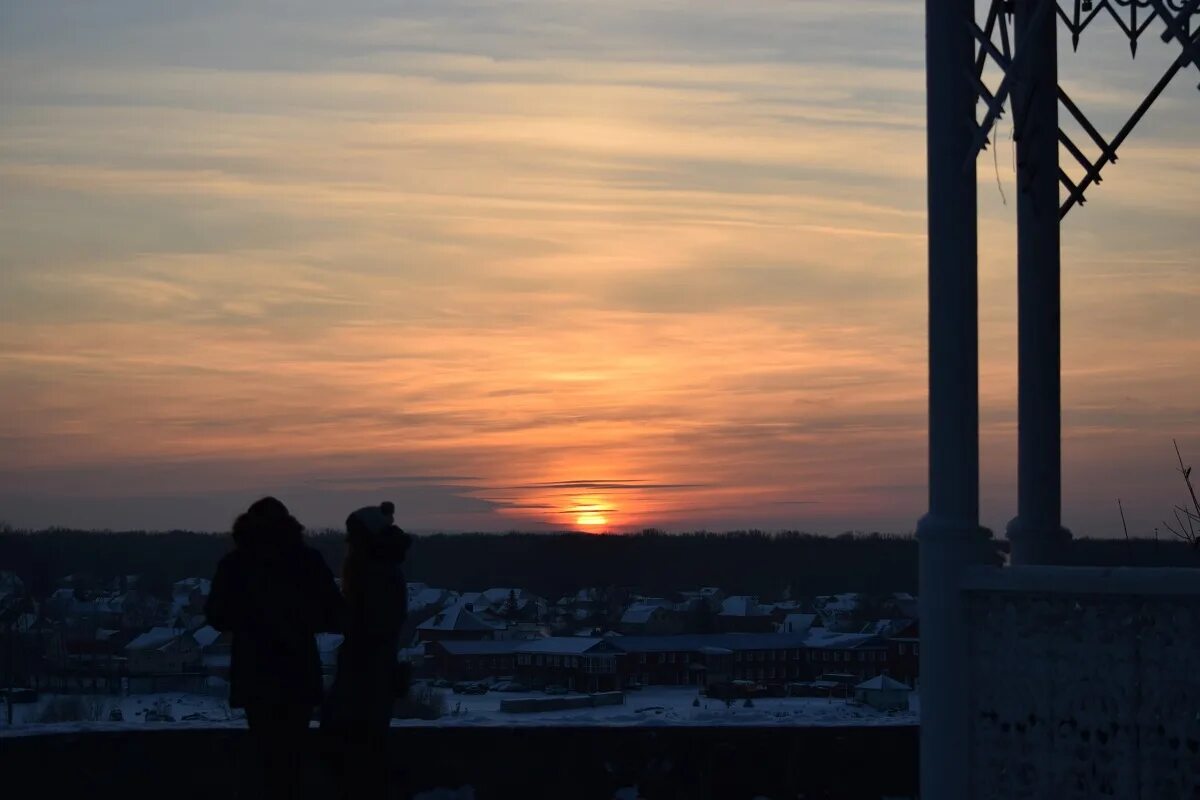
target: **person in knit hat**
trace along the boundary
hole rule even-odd
[[[394,504],[386,502],[353,511],[346,520],[348,552],[343,566],[342,589],[346,604],[345,637],[338,654],[337,673],[322,718],[322,731],[332,736],[339,746],[345,796],[354,798],[387,796],[386,737],[396,697],[407,692],[407,673],[397,661],[401,628],[407,615],[407,587],[402,568],[412,538],[394,524]]]

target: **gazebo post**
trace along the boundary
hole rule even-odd
[[[1012,95],[1014,120],[1017,130],[1018,319],[1019,386],[1018,391],[1018,514],[1007,526],[1014,564],[1053,564],[1061,560],[1065,543],[1071,536],[1061,526],[1060,236],[1057,44],[1057,20],[1054,11],[1037,15],[1038,5],[1058,0],[1016,0],[1014,17],[1018,48],[1027,52]]]
[[[926,0],[926,34],[929,320],[929,513],[918,523],[921,638],[920,668],[921,674],[920,782],[922,800],[960,800],[968,796],[967,633],[965,610],[959,589],[963,569],[979,557],[979,512],[977,261],[977,209],[975,159],[972,151],[977,93],[973,85],[975,46],[968,24],[974,15],[974,0]]]

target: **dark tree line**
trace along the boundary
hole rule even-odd
[[[627,587],[642,593],[659,594],[714,585],[731,594],[750,594],[774,600],[790,589],[796,597],[847,591],[883,594],[895,591],[917,592],[917,543],[912,537],[872,534],[830,537],[797,533],[769,534],[756,532],[668,534],[649,532],[637,535],[533,534],[442,534],[417,537],[406,568],[409,580],[455,590],[480,590],[492,587],[520,587],[551,599],[588,587]],[[82,575],[94,586],[107,586],[124,574],[143,575],[143,587],[164,596],[172,582],[190,576],[210,576],[231,543],[226,535],[177,531],[160,533],[54,530],[37,532],[0,531],[0,570],[14,570],[35,596],[44,596],[65,575]],[[1109,566],[1200,566],[1200,558],[1186,545],[1178,541],[1081,539],[1072,544],[1070,563]],[[340,569],[344,548],[341,533],[325,532],[309,537],[335,570]]]

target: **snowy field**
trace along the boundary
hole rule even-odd
[[[740,700],[727,707],[725,702],[699,696],[695,688],[651,687],[627,694],[624,705],[530,713],[500,712],[500,700],[546,696],[540,693],[490,693],[483,695],[455,695],[446,690],[446,714],[438,720],[393,720],[393,727],[588,725],[623,726],[686,726],[690,725],[809,726],[915,725],[918,721],[916,694],[912,695],[912,709],[902,712],[882,712],[839,699],[803,698],[757,698],[748,709]],[[244,719],[240,710],[230,710],[224,698],[180,693],[120,696],[82,696],[89,715],[98,721],[39,722],[55,696],[44,696],[36,703],[14,705],[14,725],[10,727],[4,722],[7,709],[0,709],[0,737],[86,731],[127,730],[132,727],[162,729],[244,727]],[[145,721],[147,710],[169,711],[174,722]],[[108,722],[111,709],[119,707],[124,721]]]

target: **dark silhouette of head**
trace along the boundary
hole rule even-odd
[[[303,527],[282,502],[275,498],[268,496],[256,501],[242,514],[236,518],[233,528],[233,537],[237,547],[265,552],[276,551],[299,546],[303,543]]]
[[[403,561],[411,541],[410,537],[394,524],[395,505],[390,502],[384,502],[377,506],[369,506],[358,509],[347,517],[346,524],[349,555]]]

